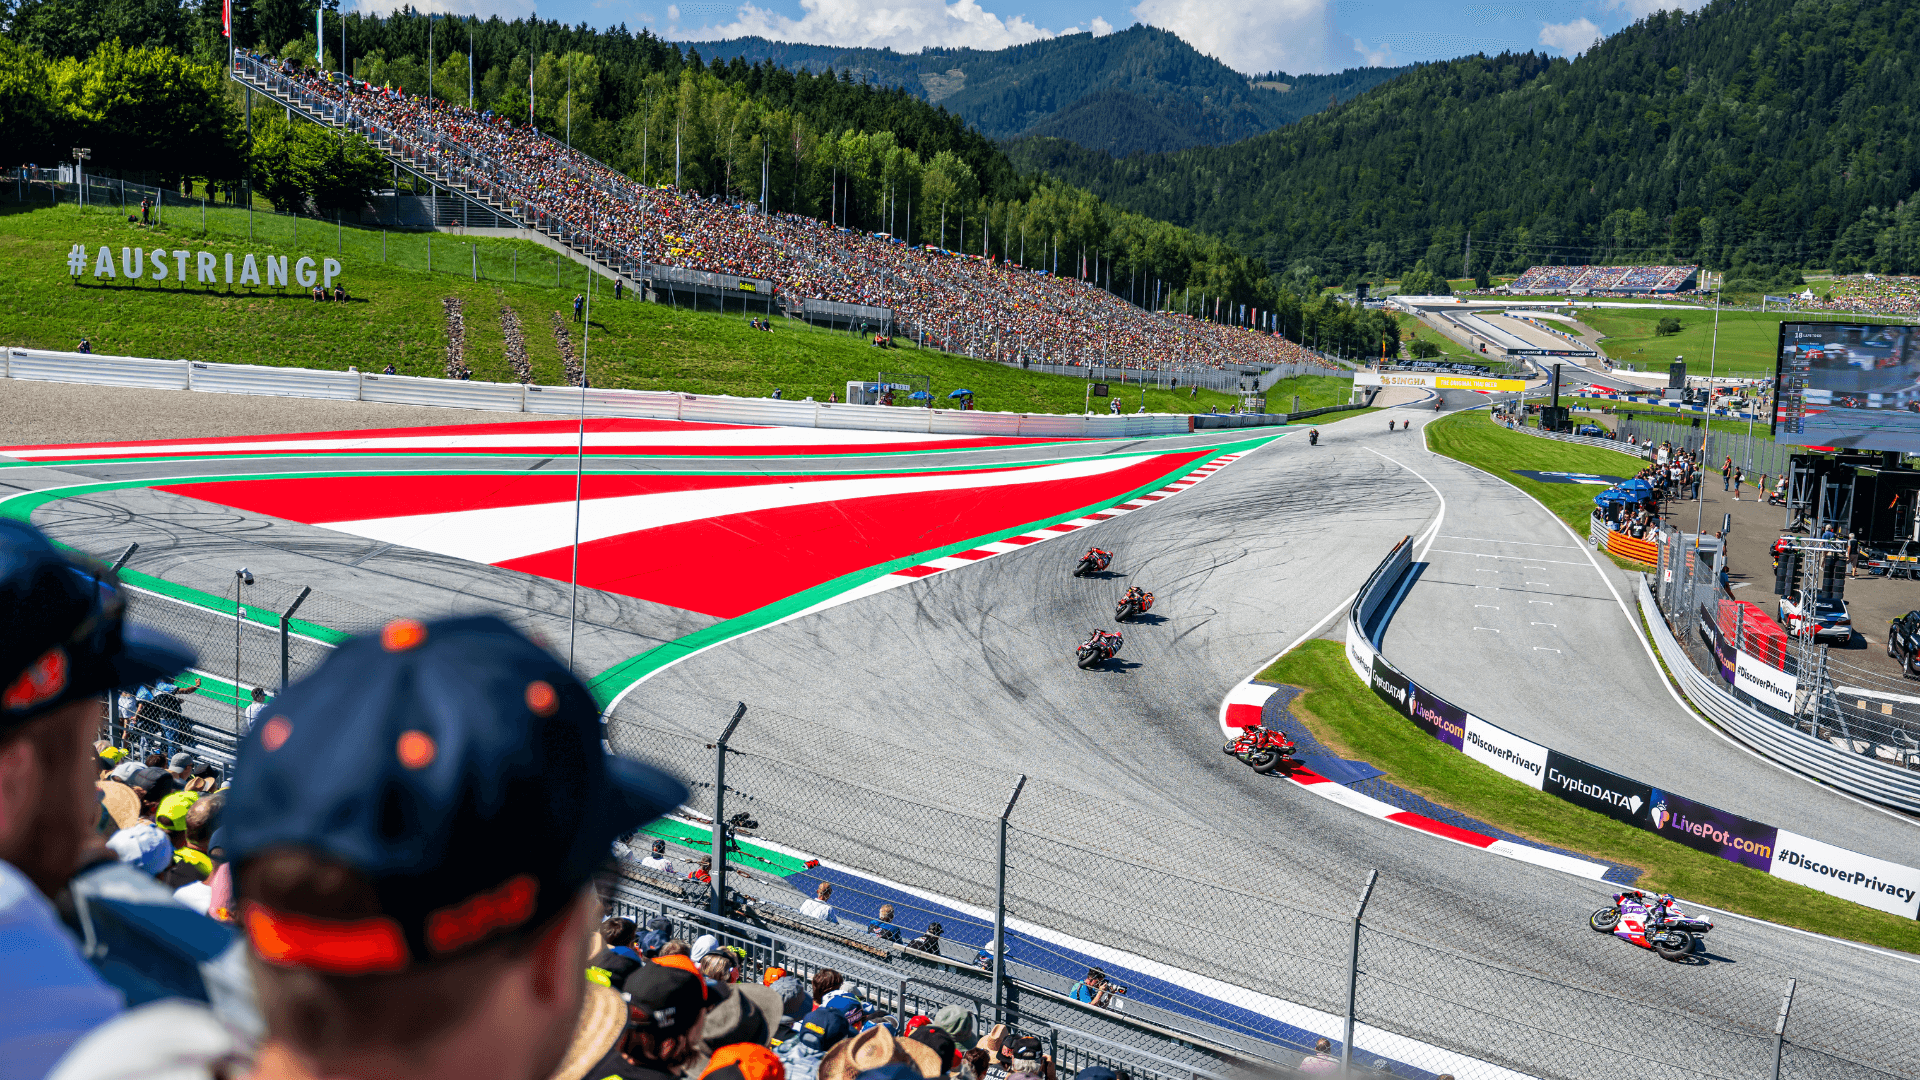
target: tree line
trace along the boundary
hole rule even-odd
[[[1920,178],[1920,143],[1915,131],[1920,85],[1910,75],[1917,15],[1912,5],[1889,0],[1813,3],[1796,0],[1716,0],[1697,12],[1655,12],[1572,61],[1531,53],[1480,55],[1423,66],[1296,125],[1228,146],[1114,160],[1055,141],[1017,143],[1011,155],[1022,167],[1042,169],[1118,205],[1238,241],[1280,272],[1338,280],[1401,275],[1423,260],[1434,274],[1458,277],[1483,269],[1506,274],[1541,263],[1701,263],[1759,283],[1790,278],[1787,267],[1920,271],[1905,206]]]

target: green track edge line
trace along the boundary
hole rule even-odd
[[[1098,512],[1156,490],[1214,460],[1225,451],[1225,444],[1202,451],[1202,456],[1128,492],[1059,515],[977,535],[969,539],[895,559],[830,580],[763,607],[662,644],[611,667],[587,682],[603,710],[625,691],[667,665],[732,638],[758,630],[851,589],[904,568],[970,549],[1002,536],[1027,532]],[[1247,441],[1259,443],[1240,452],[1247,453],[1283,436],[1275,435]]]
[[[772,623],[847,590],[903,568],[977,546],[987,536],[1006,532],[1000,529],[960,543],[905,556],[833,579],[767,606],[660,645],[610,667],[587,682],[603,709],[621,692],[676,659]],[[52,502],[101,492],[151,487],[179,483],[209,483],[283,479],[361,477],[404,475],[477,475],[526,476],[525,470],[412,470],[400,469],[238,474],[216,477],[161,477],[71,485],[26,492],[0,499],[0,515],[30,523],[33,512]],[[1206,455],[1126,494],[1058,516],[1027,523],[1017,531],[1030,531],[1114,506],[1156,489],[1238,446],[1248,453],[1290,433],[1287,426],[1272,434],[1233,437],[1191,448]],[[128,583],[232,618],[236,614],[233,600],[136,571],[122,570],[119,575]],[[295,617],[288,629],[337,647],[351,639],[351,634]],[[272,629],[279,628],[278,615],[269,618],[249,609],[244,617],[249,622]],[[1023,462],[1011,467],[1096,460],[1110,455],[1095,455],[1051,461]],[[594,475],[631,475],[628,471],[604,472],[594,470]],[[1138,456],[1158,456],[1151,450]],[[898,471],[952,471],[956,470],[893,470]]]

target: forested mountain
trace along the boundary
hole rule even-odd
[[[1109,35],[1073,34],[1000,50],[930,49],[917,53],[778,43],[757,37],[693,44],[707,58],[769,61],[789,71],[836,69],[882,85],[901,87],[951,110],[993,138],[1049,135],[1119,156],[1229,143],[1289,124],[1402,73],[1408,68],[1360,68],[1326,76],[1295,76],[1276,72],[1250,78],[1203,54],[1170,32],[1138,24]]]
[[[1276,268],[1334,276],[1397,273],[1424,259],[1430,267],[1460,274],[1470,233],[1474,267],[1505,271],[1540,262],[1697,261],[1719,268],[1834,266],[1920,271],[1920,208],[1907,203],[1920,177],[1920,83],[1912,71],[1920,45],[1920,5],[1898,0],[1715,0],[1697,13],[1654,13],[1571,62],[1528,53],[1431,63],[1295,125],[1229,146],[1115,160],[1053,140],[1029,139],[1010,148],[1015,161],[1087,187],[1114,204],[1232,239]]]

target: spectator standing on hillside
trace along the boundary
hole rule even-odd
[[[143,197],[141,203],[141,221],[143,225],[149,224],[152,203],[149,198]]]
[[[612,842],[685,799],[685,787],[655,769],[605,753],[595,700],[564,664],[495,617],[469,617],[424,624],[405,619],[337,648],[312,675],[280,696],[271,717],[244,738],[221,829],[235,868],[235,900],[251,949],[266,1036],[257,1050],[203,1009],[165,1000],[130,1012],[78,1044],[55,1075],[63,1080],[108,1076],[248,1076],[258,1080],[460,1077],[546,1080],[563,1058],[582,1009],[588,936],[597,907],[591,877],[609,856]],[[705,986],[696,974],[645,965],[669,976],[670,996],[629,984],[642,1021],[658,1032],[663,1008],[678,1035],[697,1030]],[[390,807],[409,807],[405,829],[393,829]]]
[[[582,321],[582,316],[584,304],[584,298],[583,294],[576,294],[572,301],[573,309],[573,318],[576,323]]]
[[[815,898],[803,902],[800,908],[801,913],[817,919],[838,925],[838,920],[833,907],[828,901],[832,892],[832,883],[822,882],[817,887]]]

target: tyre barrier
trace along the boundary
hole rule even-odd
[[[1454,705],[1408,677],[1378,652],[1368,628],[1377,617],[1383,623],[1393,615],[1389,603],[1411,565],[1412,538],[1405,538],[1388,554],[1355,598],[1348,612],[1346,654],[1356,675],[1393,710],[1429,736],[1516,781],[1573,804],[1688,847],[1862,905],[1910,918],[1920,918],[1920,870],[1841,848],[1699,802],[1607,770],[1523,738]],[[1641,604],[1669,666],[1683,678],[1693,670],[1676,643],[1659,637],[1665,626],[1652,606],[1643,578]],[[1763,719],[1771,734],[1809,736]],[[1728,699],[1710,713],[1719,719],[1732,699]],[[1892,772],[1859,762],[1855,768]],[[1837,748],[1825,747],[1832,755],[1842,756]]]

